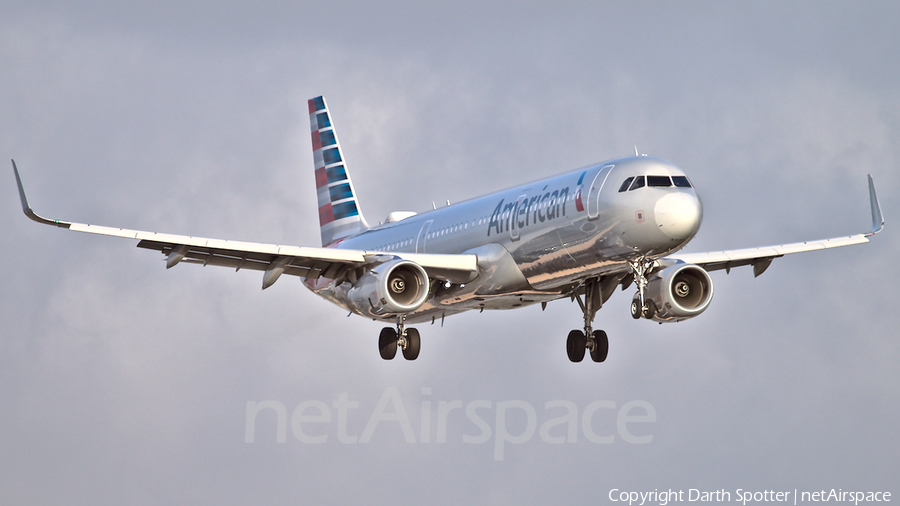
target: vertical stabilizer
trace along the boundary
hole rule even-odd
[[[368,226],[359,208],[355,191],[345,164],[343,154],[333,126],[331,118],[323,97],[319,96],[308,101],[317,192],[322,246],[332,246],[346,238],[367,230]]]

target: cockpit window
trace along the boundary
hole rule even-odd
[[[618,192],[624,192],[627,190],[634,179],[633,175],[632,177],[628,177],[622,184],[619,189]]]
[[[685,188],[691,188],[692,186],[686,176],[672,176],[672,179],[676,187]]]
[[[645,178],[642,174],[642,176],[637,176],[629,189],[629,191],[644,187],[645,185]]]
[[[647,185],[651,187],[668,187],[673,186],[669,176],[649,175],[647,178]]]

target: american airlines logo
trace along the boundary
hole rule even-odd
[[[530,225],[551,221],[566,214],[566,205],[569,200],[570,188],[566,187],[561,189],[530,197],[524,194],[514,202],[507,202],[504,198],[498,203],[490,218],[487,233],[488,237],[493,232],[497,234],[514,232]]]

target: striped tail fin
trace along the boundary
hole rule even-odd
[[[315,177],[317,189],[322,246],[333,246],[346,238],[367,230],[368,226],[359,208],[356,196],[330,116],[323,97],[319,96],[308,101],[315,170]]]

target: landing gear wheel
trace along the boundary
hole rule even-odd
[[[642,315],[643,311],[641,304],[639,299],[636,298],[632,300],[631,307],[631,315],[633,319],[640,319]]]
[[[573,330],[568,334],[567,343],[567,353],[568,357],[571,362],[581,362],[584,358],[586,347],[586,338],[584,332],[577,330]]]
[[[418,357],[420,349],[420,335],[416,328],[406,328],[406,345],[403,347],[402,352],[404,358],[411,361],[416,359]]]
[[[379,350],[381,357],[385,360],[390,360],[394,358],[396,354],[398,344],[397,333],[395,329],[391,327],[384,327],[381,331],[379,337]]]
[[[648,300],[643,310],[643,317],[647,319],[652,319],[656,315],[657,311],[657,306],[653,300]]]
[[[604,362],[608,355],[609,346],[608,339],[606,332],[601,330],[596,330],[592,332],[593,346],[590,353],[591,359],[595,362]]]

